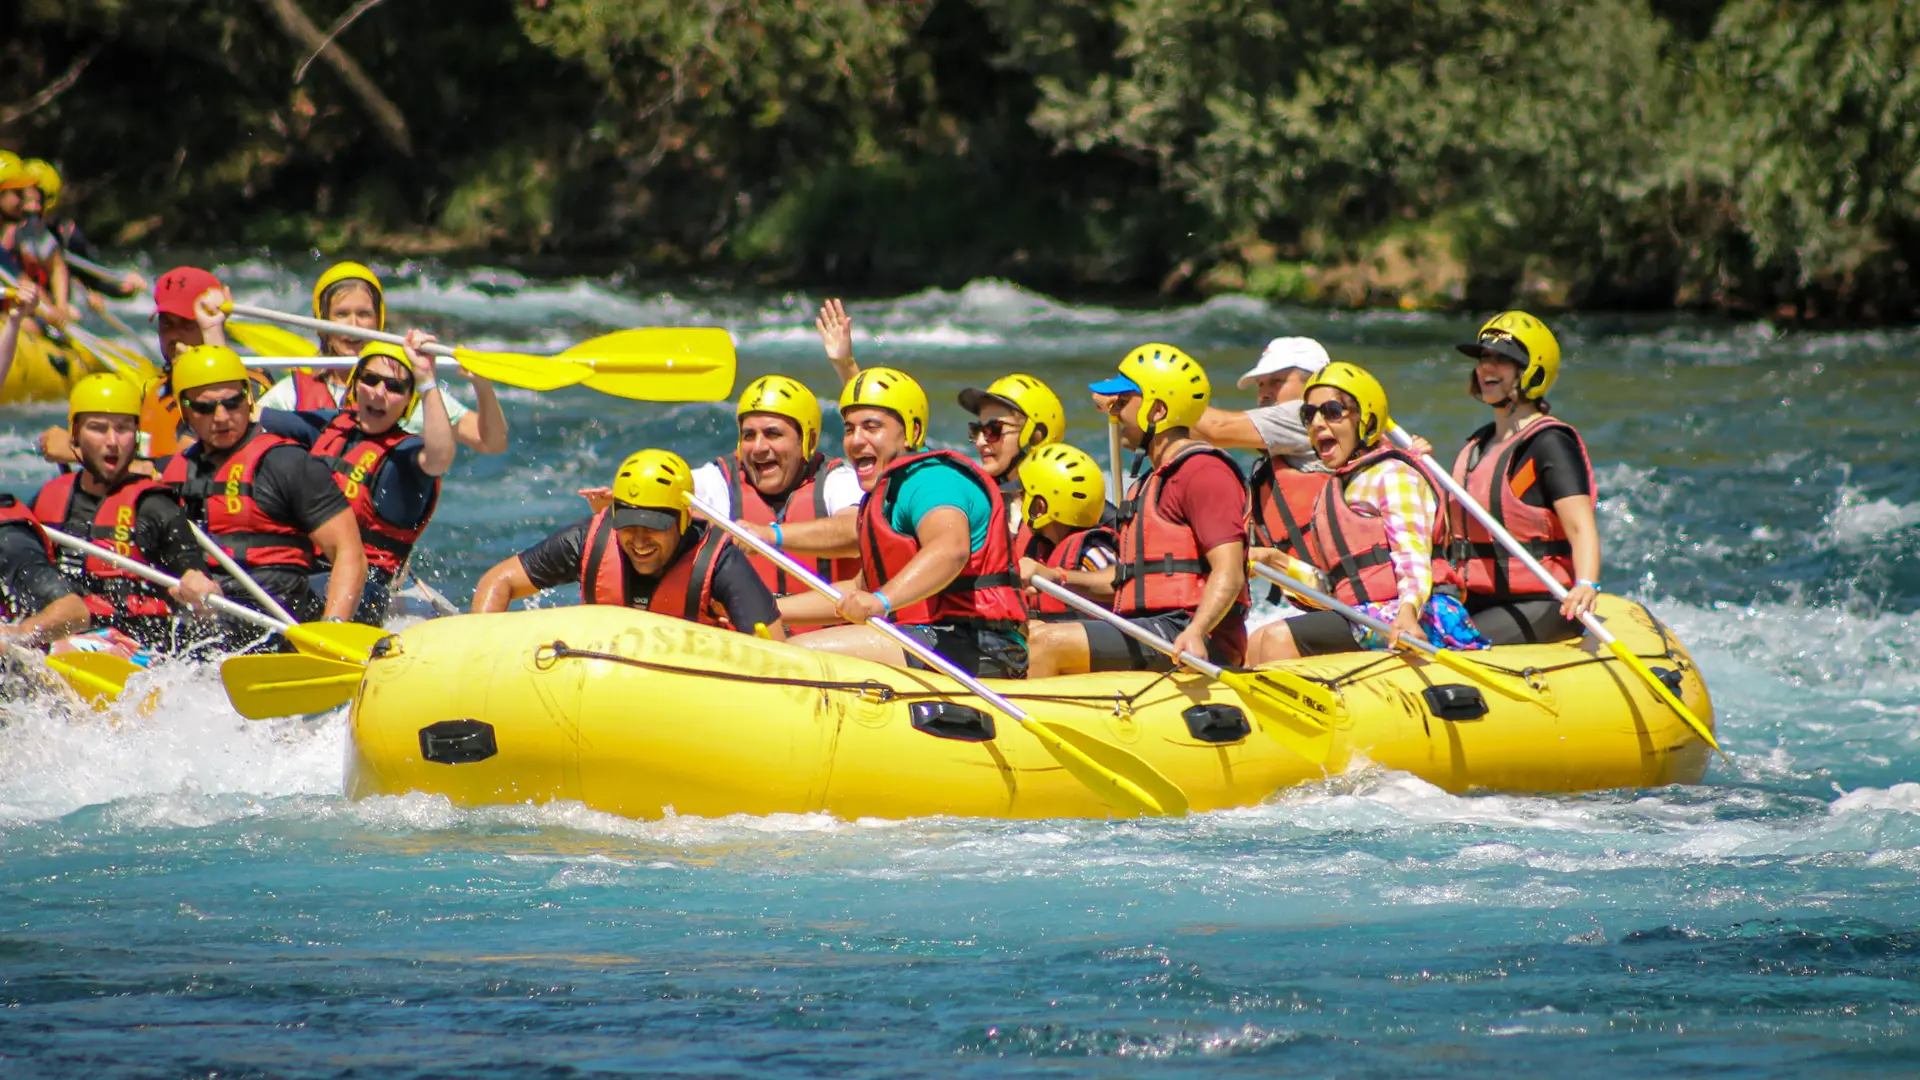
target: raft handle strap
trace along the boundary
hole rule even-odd
[[[682,667],[599,651],[575,649],[557,640],[536,650],[535,663],[542,671],[550,668],[554,662],[563,659],[586,659],[606,661],[663,673],[722,679],[750,684],[787,686],[825,690],[839,690],[859,694],[884,704],[899,699],[901,695],[891,687],[872,679],[857,681],[834,681],[751,675]]]

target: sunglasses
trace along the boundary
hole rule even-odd
[[[201,399],[185,402],[190,410],[204,416],[211,416],[223,408],[231,412],[240,412],[248,406],[249,400],[245,393],[238,393],[223,399],[211,400]]]
[[[977,441],[984,435],[989,442],[998,442],[1010,432],[1018,430],[1018,425],[1006,420],[997,419],[983,422],[969,422],[968,429],[970,438]]]
[[[1311,426],[1316,415],[1324,416],[1330,424],[1351,416],[1357,417],[1358,410],[1336,399],[1327,401],[1317,405],[1305,404],[1300,405],[1300,413],[1303,426]]]
[[[363,372],[358,377],[359,384],[366,387],[383,386],[390,392],[399,396],[411,393],[412,386],[409,381],[398,377],[383,376],[370,372]]]

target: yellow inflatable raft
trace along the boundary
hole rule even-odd
[[[1063,770],[1036,739],[988,709],[942,676],[838,657],[640,612],[610,607],[568,607],[508,614],[459,616],[418,623],[382,643],[351,706],[350,796],[437,792],[464,806],[574,800],[598,810],[635,817],[826,812],[845,818],[940,815],[1029,818],[1110,816],[1110,808]],[[1039,719],[1072,726],[1137,754],[1183,788],[1194,811],[1253,805],[1288,786],[1317,780],[1365,760],[1408,771],[1448,790],[1560,792],[1698,782],[1709,749],[1615,658],[1588,639],[1570,644],[1500,648],[1477,656],[1532,679],[1552,706],[1544,708],[1470,686],[1443,668],[1383,653],[1357,653],[1281,665],[1338,690],[1331,756],[1323,763],[1300,758],[1262,730],[1228,689],[1199,676],[1117,673],[991,684]],[[1621,641],[1676,683],[1686,704],[1710,723],[1708,691],[1684,648],[1643,607],[1609,596],[1598,611]]]
[[[26,328],[20,336],[11,368],[0,388],[0,404],[65,400],[74,382],[95,371],[112,371],[117,369],[74,344],[54,342],[36,330]],[[115,359],[143,374],[150,373],[152,369],[145,361],[126,355],[117,354]]]

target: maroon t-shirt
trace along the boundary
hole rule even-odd
[[[1194,531],[1203,559],[1206,552],[1226,543],[1246,542],[1248,490],[1235,470],[1218,456],[1206,455],[1185,461],[1163,485],[1158,508],[1161,515],[1173,523],[1185,525]],[[1235,604],[1209,635],[1215,651],[1237,663],[1244,657],[1247,638],[1244,605]]]

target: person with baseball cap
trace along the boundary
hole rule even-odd
[[[1331,475],[1314,453],[1296,409],[1307,383],[1332,361],[1321,343],[1306,337],[1273,338],[1254,365],[1236,382],[1239,389],[1255,388],[1259,407],[1240,414],[1209,410],[1214,416],[1201,418],[1201,431],[1245,425],[1257,435],[1262,453],[1248,480],[1253,500],[1249,526],[1249,557],[1275,565],[1304,556],[1304,542],[1315,502]],[[1269,594],[1270,603],[1281,599],[1276,587]],[[1238,445],[1229,434],[1226,445]]]

